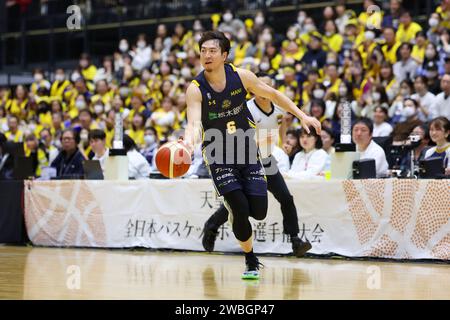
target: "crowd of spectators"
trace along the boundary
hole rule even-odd
[[[225,33],[232,43],[228,61],[239,67],[269,74],[275,81],[275,87],[295,102],[299,108],[320,120],[324,129],[321,135],[307,134],[293,115],[287,114],[282,118],[288,130],[280,139],[279,146],[289,157],[291,167],[285,172],[286,177],[303,178],[322,175],[329,167],[329,158],[340,139],[340,120],[344,104],[350,104],[352,115],[352,137],[362,157],[376,159],[377,176],[388,176],[396,169],[407,169],[411,153],[406,153],[399,159],[391,160],[387,151],[390,145],[407,145],[411,134],[420,135],[421,142],[414,152],[415,161],[432,156],[442,158],[446,174],[450,174],[450,0],[443,0],[423,26],[416,22],[400,0],[391,0],[388,12],[368,10],[376,1],[365,0],[360,12],[347,9],[343,0],[337,6],[324,8],[322,19],[315,20],[304,11],[298,12],[297,22],[286,24],[285,34],[276,33],[261,11],[246,19],[238,19],[230,9],[211,16],[212,27]],[[191,25],[177,23],[172,31],[164,24],[159,25],[155,38],[142,33],[135,39],[120,39],[115,52],[103,58],[101,65],[93,65],[89,54],[82,54],[77,65],[71,70],[55,69],[51,76],[39,69],[34,70],[34,81],[30,86],[0,87],[0,139],[23,143],[25,155],[33,157],[36,177],[46,166],[57,168],[58,175],[83,173],[79,163],[84,159],[98,159],[103,163],[114,135],[114,120],[117,112],[123,115],[128,155],[141,167],[133,175],[137,178],[145,178],[155,169],[154,156],[159,144],[180,138],[186,123],[186,89],[192,79],[202,70],[197,43],[204,29],[205,21],[195,20]],[[202,169],[201,152],[195,151],[194,164],[187,175],[193,177],[201,176],[197,171]],[[3,141],[0,147],[0,167],[6,153]],[[377,145],[378,141],[389,141],[389,145]]]

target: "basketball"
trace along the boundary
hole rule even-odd
[[[187,148],[181,143],[175,141],[166,143],[159,148],[156,154],[156,160],[155,158],[156,165],[161,174],[169,178],[174,178],[179,177],[185,174],[189,169],[191,162],[191,157],[189,152]]]

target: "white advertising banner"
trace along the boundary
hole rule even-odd
[[[204,251],[201,242],[203,226],[207,218],[221,205],[221,199],[217,198],[210,180],[175,179],[171,180],[129,181],[94,181],[72,180],[27,182],[25,189],[25,218],[28,235],[33,244],[47,246],[104,247],[114,248],[137,247],[161,248]],[[300,231],[299,236],[310,241],[313,246],[311,253],[320,254],[334,253],[352,257],[377,257],[401,259],[437,259],[450,260],[450,180],[420,180],[372,179],[370,180],[298,181],[288,180],[287,184],[294,198],[298,213]],[[286,254],[292,251],[288,238],[283,233],[282,217],[279,203],[270,194],[268,215],[264,221],[251,220],[254,233],[254,252]],[[240,251],[228,222],[220,228],[215,251],[236,252]]]

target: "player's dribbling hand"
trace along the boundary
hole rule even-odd
[[[301,119],[302,125],[302,127],[308,132],[306,133],[310,133],[310,131],[308,127],[311,126],[314,128],[315,128],[317,134],[320,135],[321,131],[321,123],[314,117],[309,116],[305,116]]]
[[[192,157],[194,151],[194,147],[191,145],[193,144],[191,144],[186,141],[185,141],[183,137],[181,137],[178,139],[178,143],[182,144],[189,152]]]

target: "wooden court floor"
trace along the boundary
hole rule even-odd
[[[172,300],[223,299],[268,299],[272,300],[289,299],[450,299],[450,265],[438,263],[405,263],[304,258],[300,259],[293,257],[261,257],[260,261],[265,265],[259,281],[244,281],[239,278],[244,267],[243,257],[238,255],[135,250],[73,249],[0,246],[0,299],[168,299]]]

